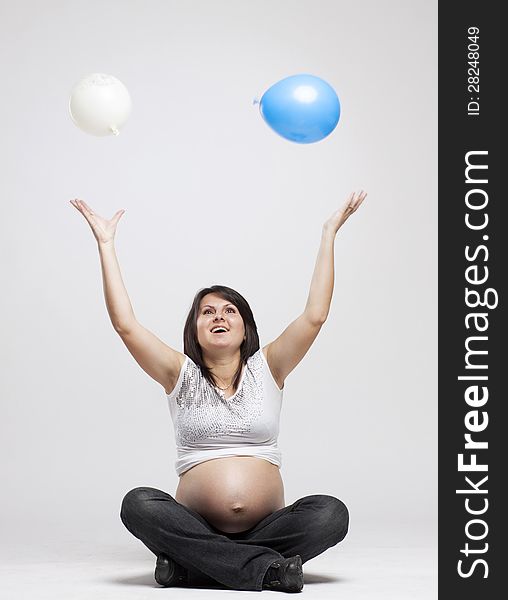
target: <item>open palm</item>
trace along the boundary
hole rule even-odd
[[[116,232],[116,228],[119,220],[125,211],[123,209],[116,212],[110,220],[105,219],[96,213],[82,200],[75,199],[69,201],[85,218],[89,224],[98,243],[107,243],[113,241]]]
[[[334,212],[326,222],[324,226],[326,229],[330,230],[335,234],[348,218],[352,214],[355,212],[364,200],[368,193],[362,191],[356,195],[353,191],[341,208]]]

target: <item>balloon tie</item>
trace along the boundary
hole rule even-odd
[[[119,131],[115,128],[114,127],[110,127],[111,132],[116,136],[120,135],[119,134]]]

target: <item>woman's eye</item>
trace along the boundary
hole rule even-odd
[[[206,315],[212,312],[211,309],[205,309],[202,314]],[[235,311],[235,309],[231,307],[229,307],[225,310],[228,311],[230,311],[234,313]]]

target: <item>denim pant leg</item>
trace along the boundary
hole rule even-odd
[[[261,590],[263,578],[270,564],[281,557],[280,553],[270,548],[255,544],[243,545],[218,532],[200,515],[179,503],[167,493],[150,487],[138,487],[128,492],[123,500],[120,515],[122,521],[129,531],[140,540],[156,555],[164,553],[190,572],[197,570],[219,583],[231,588],[241,590]]]
[[[343,502],[332,496],[326,495],[311,495],[299,499],[291,505],[272,513],[247,532],[230,536],[241,544],[251,544],[271,548],[286,558],[299,554],[304,562],[310,560],[341,541],[347,533],[349,524],[349,513]]]

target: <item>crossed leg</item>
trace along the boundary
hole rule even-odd
[[[156,555],[164,553],[188,571],[188,584],[208,585],[212,586],[219,584],[238,590],[261,590],[264,575],[270,564],[281,558],[300,554],[304,563],[340,541],[347,534],[348,522],[348,510],[341,501],[331,496],[321,495],[307,496],[286,507],[271,514],[247,531],[234,534],[228,534],[218,531],[199,514],[177,502],[168,493],[149,487],[138,487],[127,493],[123,500],[120,516],[126,528]]]

